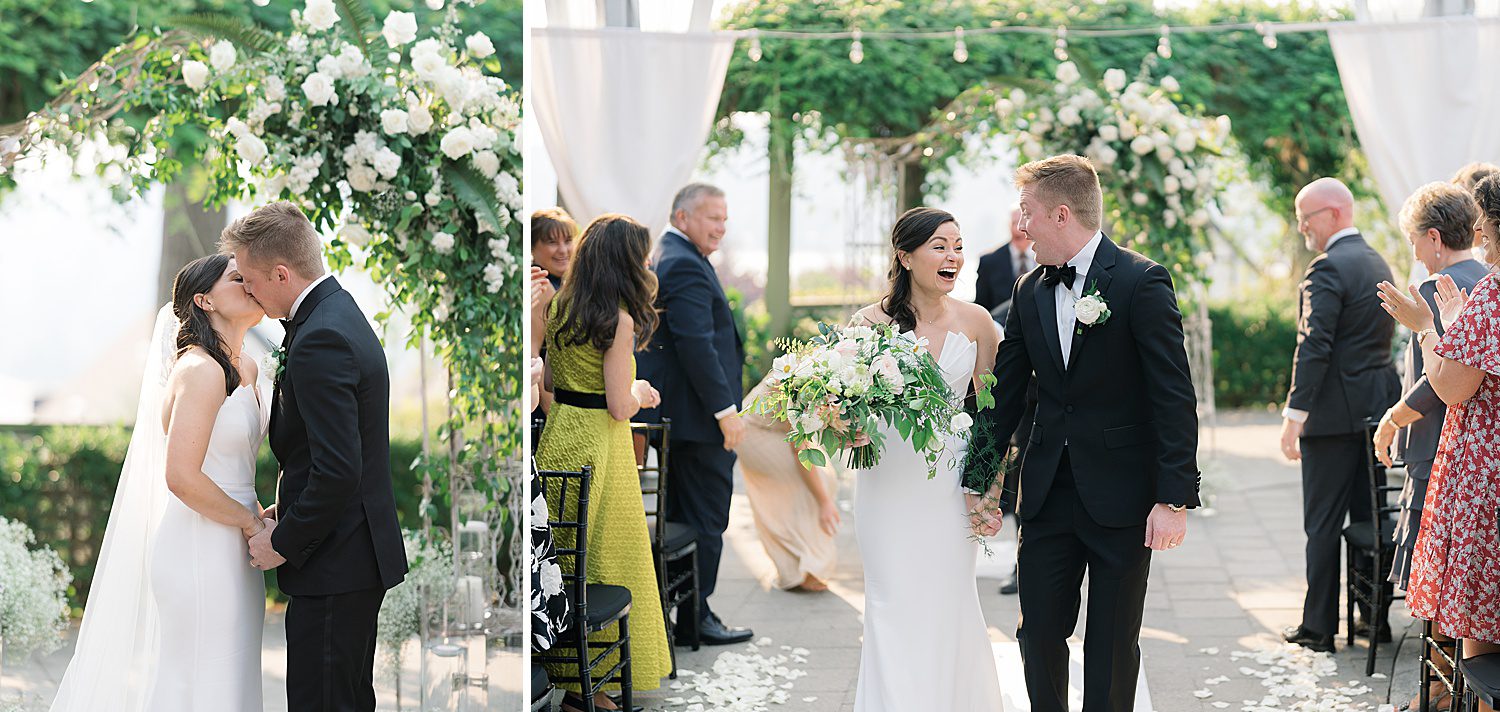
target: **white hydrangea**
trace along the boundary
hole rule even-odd
[[[307,0],[302,16],[304,21],[315,31],[323,31],[332,27],[339,19],[335,5],[334,0]]]
[[[391,11],[384,22],[382,34],[390,47],[397,47],[411,42],[416,39],[417,27],[415,15],[411,12]]]
[[[311,183],[318,177],[325,158],[320,152],[306,156],[299,157],[294,160],[294,165],[287,177],[286,186],[296,193],[305,193],[310,189]]]
[[[274,75],[269,75],[261,84],[261,92],[262,96],[266,101],[273,102],[280,102],[286,97],[285,88],[285,84],[281,77]]]
[[[376,171],[384,178],[389,179],[395,176],[401,165],[401,160],[400,156],[387,147],[381,147],[374,155],[371,162]]]
[[[310,104],[314,106],[324,106],[338,103],[332,78],[320,72],[314,72],[309,74],[303,82],[301,87]]]
[[[1082,121],[1082,116],[1079,110],[1073,106],[1064,106],[1058,113],[1057,119],[1062,125],[1070,127],[1079,125]]]
[[[371,68],[363,54],[358,48],[351,44],[344,43],[337,58],[339,69],[345,79],[358,79],[370,74]]]
[[[1106,71],[1104,75],[1104,85],[1106,89],[1112,93],[1119,93],[1127,84],[1128,78],[1124,70],[1117,68],[1111,68]]]
[[[492,257],[499,259],[503,255],[508,254],[509,248],[509,243],[508,236],[503,236],[497,239],[492,239],[488,240],[488,245]]]
[[[498,293],[503,286],[504,272],[503,268],[497,264],[489,264],[484,269],[484,278],[487,290],[491,294]]]
[[[455,236],[449,233],[440,231],[433,234],[432,239],[433,248],[440,254],[449,254],[453,249],[455,242]]]
[[[359,192],[368,192],[374,189],[378,176],[374,168],[364,164],[358,164],[349,167],[346,175],[350,188]]]
[[[186,60],[182,66],[182,73],[184,82],[190,89],[197,90],[201,90],[206,86],[209,72],[208,66],[202,62],[197,60]]]
[[[1056,77],[1059,82],[1064,85],[1070,85],[1079,80],[1081,75],[1076,65],[1070,61],[1060,63],[1056,71]]]
[[[494,178],[499,169],[500,161],[497,155],[493,151],[484,150],[474,153],[474,163],[476,168],[487,178]]]
[[[1144,156],[1151,153],[1156,149],[1156,145],[1150,136],[1144,135],[1138,135],[1130,142],[1130,147],[1133,153],[1140,156]]]
[[[337,57],[332,55],[325,55],[317,61],[316,66],[317,72],[325,75],[334,80],[339,79],[343,77],[343,69]]]
[[[1162,89],[1169,93],[1178,93],[1180,90],[1180,85],[1178,81],[1170,75],[1165,75],[1160,82]]]
[[[247,116],[248,122],[252,127],[261,127],[268,118],[278,113],[283,109],[281,103],[261,100],[256,102],[252,107]]]
[[[494,54],[495,50],[492,42],[488,36],[481,32],[477,32],[466,39],[465,44],[470,55],[475,58],[484,58]]]
[[[368,244],[371,238],[370,233],[361,225],[357,221],[351,220],[338,231],[337,236],[339,239],[346,243],[358,246],[364,246]]]
[[[499,172],[494,178],[497,197],[514,211],[520,209],[522,198],[518,179],[512,174],[505,172]]]
[[[498,137],[498,132],[478,119],[478,116],[470,119],[467,125],[474,137],[474,142],[475,150],[488,150],[493,147]]]
[[[210,63],[215,70],[222,72],[232,68],[236,60],[236,51],[232,43],[227,40],[221,40],[214,44],[210,51]]]
[[[309,43],[308,39],[305,35],[298,33],[289,37],[286,43],[288,49],[293,54],[300,54],[306,51]]]

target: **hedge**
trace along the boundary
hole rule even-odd
[[[1284,401],[1288,390],[1296,339],[1295,304],[1285,299],[1261,299],[1218,304],[1209,308],[1213,329],[1213,360],[1216,406],[1220,409],[1273,407]]]

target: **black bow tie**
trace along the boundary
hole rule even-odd
[[[1043,265],[1043,285],[1049,288],[1054,287],[1060,282],[1065,283],[1070,290],[1073,286],[1077,272],[1076,268],[1072,265],[1068,265],[1060,267],[1053,265]]]

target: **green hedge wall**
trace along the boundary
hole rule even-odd
[[[1283,402],[1287,393],[1296,343],[1296,307],[1288,300],[1261,299],[1213,305],[1209,310],[1213,328],[1213,360],[1216,406],[1220,409],[1247,408],[1263,408]]]
[[[69,598],[79,608],[85,600],[130,436],[125,427],[24,427],[0,429],[0,515],[28,524],[41,542],[54,549],[74,573],[74,585]],[[392,438],[391,464],[399,517],[405,528],[420,528],[421,478],[411,467],[420,454],[420,440],[405,437]],[[264,504],[272,499],[278,466],[268,447],[263,447],[257,463],[257,490]],[[274,575],[268,574],[268,585],[274,595]],[[437,511],[446,511],[440,502]]]

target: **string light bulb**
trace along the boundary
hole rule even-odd
[[[1054,48],[1054,55],[1058,61],[1068,61],[1067,42],[1066,37],[1067,33],[1067,29],[1064,25],[1057,28],[1057,35]]]
[[[969,53],[964,38],[964,29],[960,26],[955,28],[955,43],[953,53],[954,60],[959,63],[965,63],[969,57]]]
[[[1262,41],[1265,47],[1273,50],[1278,47],[1278,40],[1275,31],[1274,26],[1266,23],[1258,23],[1256,29],[1262,36]]]
[[[1170,32],[1171,30],[1169,26],[1163,25],[1160,29],[1159,40],[1156,51],[1159,56],[1165,59],[1170,59],[1172,56],[1172,49],[1170,41]]]
[[[863,33],[856,27],[852,32],[852,42],[849,54],[849,58],[852,63],[856,65],[862,63],[864,56],[864,52],[861,38]]]
[[[758,31],[753,29],[750,32],[750,44],[748,52],[749,59],[753,62],[759,62],[763,57],[763,51],[760,42]]]

